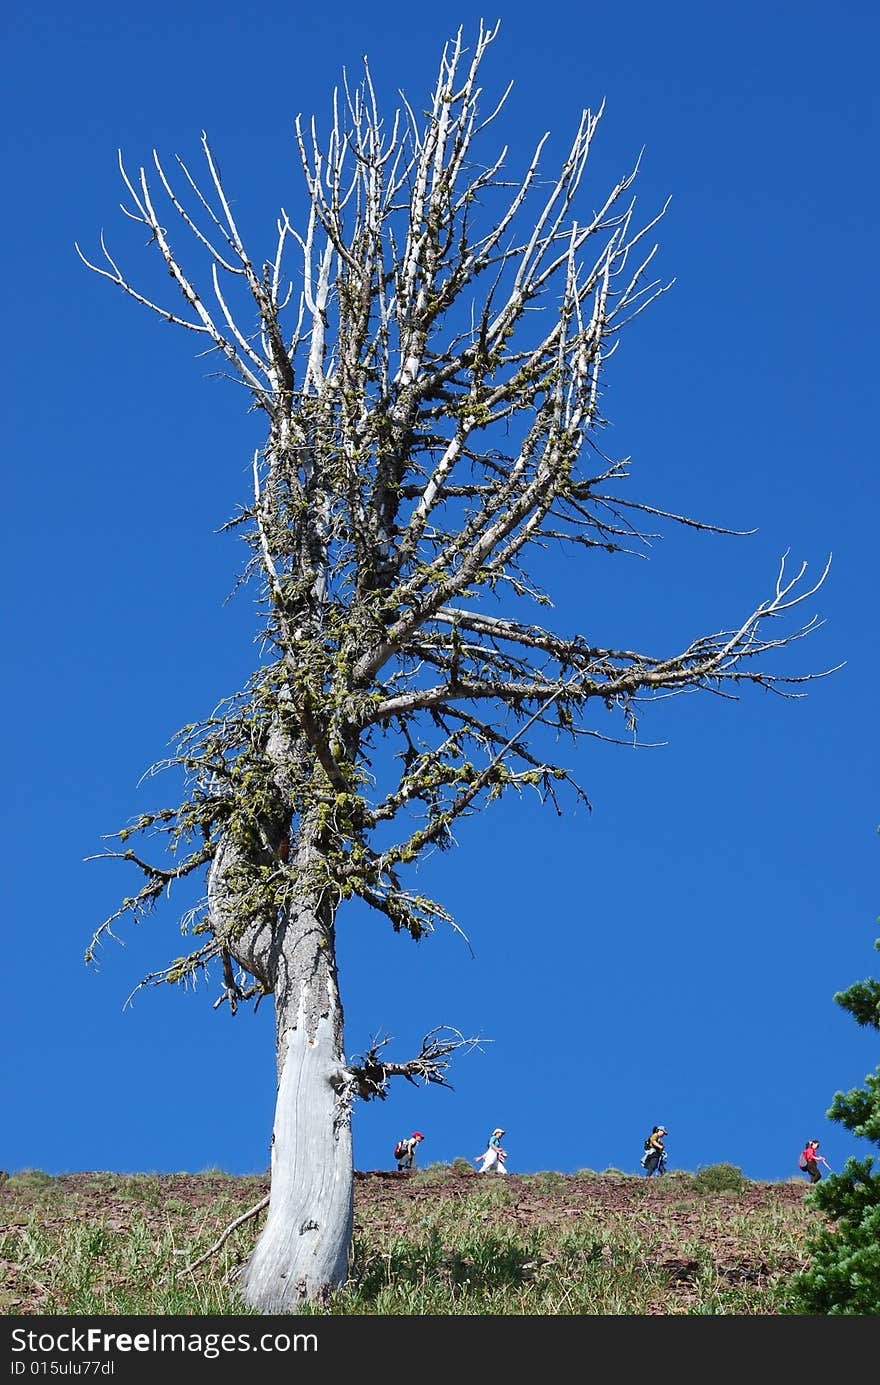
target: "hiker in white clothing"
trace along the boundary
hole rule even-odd
[[[496,1128],[491,1135],[486,1149],[483,1154],[475,1157],[475,1162],[480,1163],[479,1173],[494,1171],[500,1174],[506,1174],[507,1170],[505,1166],[506,1152],[501,1146],[501,1138],[506,1132],[501,1128]]]

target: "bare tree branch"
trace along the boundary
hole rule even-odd
[[[252,1219],[268,1206],[270,1199],[267,1194],[224,1229],[220,1236],[208,1250],[188,1264],[182,1267],[179,1273],[190,1273],[213,1257],[233,1232],[246,1222]],[[167,1275],[161,1279],[159,1283],[167,1283],[171,1276]]]
[[[423,1084],[450,1087],[447,1077],[451,1054],[462,1049],[478,1049],[486,1040],[477,1037],[465,1038],[455,1027],[437,1026],[423,1037],[419,1053],[414,1058],[401,1062],[392,1062],[381,1057],[381,1050],[391,1042],[390,1036],[373,1040],[364,1054],[355,1055],[357,1061],[349,1063],[346,1068],[346,1091],[352,1087],[364,1101],[376,1098],[383,1100],[388,1096],[390,1079],[401,1076],[414,1085]]]

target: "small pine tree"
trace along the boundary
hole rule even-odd
[[[811,1263],[808,1270],[795,1278],[792,1287],[792,1312],[829,1315],[874,1315],[880,1313],[880,1168],[874,1170],[875,1159],[870,1156],[864,1160],[849,1159],[840,1174],[830,1176],[810,1191],[809,1200],[827,1216],[830,1224],[806,1244]],[[836,1093],[827,1118],[838,1121],[855,1135],[867,1139],[880,1149],[880,1067],[865,1079],[865,1087]],[[834,1000],[850,1013],[860,1026],[869,1026],[880,1034],[880,981],[869,977],[834,995]],[[880,949],[880,938],[874,947]]]

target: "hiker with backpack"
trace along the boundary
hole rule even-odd
[[[486,1150],[480,1155],[474,1157],[474,1161],[481,1165],[477,1172],[482,1173],[493,1171],[500,1174],[507,1174],[505,1163],[507,1157],[506,1152],[501,1146],[501,1138],[506,1132],[501,1128],[495,1128],[491,1134]]]
[[[666,1127],[655,1125],[644,1143],[644,1152],[640,1162],[645,1170],[645,1176],[649,1177],[656,1173],[658,1176],[664,1174],[666,1170],[666,1154],[663,1137],[668,1134]]]
[[[400,1140],[395,1144],[394,1156],[397,1161],[398,1172],[412,1169],[417,1148],[424,1138],[422,1132],[416,1131],[408,1138]]]
[[[819,1140],[808,1140],[799,1156],[798,1167],[809,1176],[811,1183],[816,1183],[823,1177],[818,1167],[819,1162],[823,1163],[831,1171],[830,1167],[824,1157],[817,1153],[820,1144]]]

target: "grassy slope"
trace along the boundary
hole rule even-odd
[[[751,1183],[729,1164],[647,1180],[620,1172],[479,1176],[463,1160],[407,1174],[356,1174],[354,1251],[349,1284],[315,1313],[363,1315],[774,1315],[784,1311],[786,1289],[793,1273],[805,1266],[804,1240],[820,1223],[802,1182]],[[207,1172],[196,1175],[45,1174],[29,1171],[9,1176],[0,1187],[0,1314],[142,1315],[242,1314],[233,1281],[261,1223],[262,1212],[242,1223],[214,1253],[192,1271],[186,1267],[213,1247],[228,1226],[266,1195],[268,1180]]]

